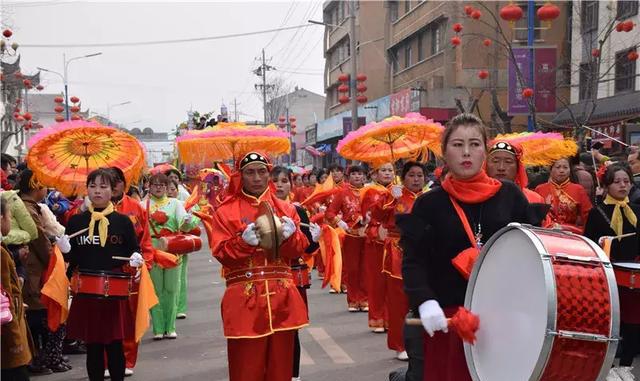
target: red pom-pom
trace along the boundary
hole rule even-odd
[[[480,325],[480,321],[479,317],[463,307],[459,307],[457,311],[448,322],[448,326],[459,335],[462,340],[471,344],[474,344],[476,340],[476,333]]]
[[[168,221],[168,217],[164,211],[159,210],[153,213],[152,213],[150,217],[156,224],[161,225],[165,224]]]

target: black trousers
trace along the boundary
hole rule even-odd
[[[620,359],[619,366],[631,366],[636,355],[640,354],[640,324],[635,324],[621,323],[621,335],[622,337]]]
[[[292,372],[293,377],[299,377],[300,369],[301,345],[300,347],[299,331],[297,330],[296,330],[294,338],[294,347],[293,368],[293,374]]]
[[[88,375],[90,381],[100,381],[104,380],[105,363],[104,358],[105,352],[107,357],[107,365],[110,375],[112,381],[121,381],[124,379],[125,365],[125,359],[122,340],[118,340],[108,344],[87,343],[87,356],[86,363]]]
[[[26,365],[18,367],[7,369],[2,369],[0,375],[3,381],[29,381],[29,373]]]
[[[46,325],[47,317],[47,309],[42,309],[38,310],[26,310],[26,321],[32,336],[34,342],[36,353],[33,354],[32,365],[35,366],[46,366],[46,358],[45,347],[47,346],[49,338],[49,331]]]

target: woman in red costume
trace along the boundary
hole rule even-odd
[[[536,186],[535,191],[542,196],[547,204],[551,205],[549,212],[550,217],[554,226],[579,234],[582,234],[592,204],[585,190],[581,185],[570,182],[570,164],[568,158],[562,158],[552,164],[549,182]]]
[[[466,364],[462,342],[456,334],[448,331],[447,320],[464,302],[470,268],[482,245],[497,231],[511,222],[539,224],[543,213],[535,214],[537,208],[531,207],[517,185],[510,182],[503,182],[489,177],[482,168],[487,154],[487,141],[485,127],[479,118],[470,114],[461,114],[452,119],[443,135],[442,150],[447,167],[449,171],[441,186],[421,196],[415,202],[411,213],[396,217],[396,224],[401,230],[401,244],[404,254],[402,269],[405,291],[409,298],[409,304],[419,315],[426,332],[424,344],[424,381],[464,381],[471,380]]]

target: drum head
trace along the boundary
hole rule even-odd
[[[539,250],[535,243],[537,238],[524,228],[506,228],[496,234],[484,248],[469,283],[465,302],[465,306],[480,317],[480,325],[477,335],[477,343],[472,346],[465,344],[465,353],[471,374],[474,380],[490,381],[520,381],[529,380],[537,367],[542,353],[547,325],[549,308],[548,303],[549,298],[545,273]]]

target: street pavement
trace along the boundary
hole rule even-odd
[[[141,342],[135,374],[127,380],[152,380],[156,381],[173,380],[187,381],[206,380],[220,381],[228,379],[226,345],[223,335],[220,313],[220,302],[225,286],[220,276],[221,265],[213,259],[208,250],[190,254],[189,271],[189,310],[187,319],[177,321],[178,339],[172,340],[152,341],[150,329]],[[347,380],[351,381],[368,380],[387,381],[389,372],[407,364],[394,358],[395,353],[386,348],[386,334],[374,334],[367,328],[367,313],[348,313],[344,294],[329,294],[327,289],[320,289],[321,282],[313,273],[313,284],[309,292],[310,314],[311,324],[300,332],[302,350],[301,363],[301,376],[303,380],[318,381]],[[64,373],[35,377],[34,380],[69,381],[86,379],[85,355],[70,355],[73,370]],[[634,373],[640,381],[640,360],[636,358]]]

